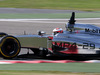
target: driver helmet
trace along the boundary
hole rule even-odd
[[[53,29],[53,34],[56,35],[58,33],[63,33],[63,29],[61,28],[57,28]]]

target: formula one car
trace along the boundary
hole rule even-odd
[[[75,12],[72,12],[72,15],[69,21],[66,25],[66,30],[63,31],[61,28],[58,28],[54,29],[54,34],[52,35],[46,35],[43,31],[39,31],[38,34],[39,35],[18,35],[14,36],[8,35],[4,33],[0,33],[0,55],[5,58],[10,58],[8,59],[16,57],[19,53],[21,49],[22,48],[26,48],[30,49],[35,53],[33,54],[44,56],[57,55],[60,56],[66,56],[72,54],[70,55],[76,54],[74,55],[84,54],[82,55],[89,54],[95,54],[99,55],[100,53],[100,28],[96,26],[88,24],[76,24],[75,21]]]

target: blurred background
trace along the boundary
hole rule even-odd
[[[0,18],[68,18],[70,17],[70,13],[74,11],[78,13],[77,14],[76,17],[79,18],[98,18],[100,17],[99,12],[100,14],[100,0],[0,0]]]

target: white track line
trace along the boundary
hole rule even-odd
[[[65,21],[70,19],[0,19],[0,21],[24,21],[31,20],[33,21],[38,20],[36,21],[43,20],[65,20]],[[100,19],[100,18],[78,18],[75,20],[96,20]]]
[[[15,22],[27,22],[38,23],[53,23],[51,24],[56,23],[65,23],[63,24],[67,23],[67,22],[69,19],[0,19],[0,21]],[[100,18],[81,18],[79,19],[75,19],[78,20],[99,20]],[[66,22],[57,22],[54,20],[62,20],[66,21]],[[84,24],[100,24],[100,23],[91,23],[87,22],[89,23],[81,23]],[[49,21],[53,21],[54,22],[49,22]],[[46,22],[46,21],[47,21],[48,22]]]

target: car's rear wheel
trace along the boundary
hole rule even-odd
[[[3,33],[5,32],[0,32],[0,37],[2,37],[7,35],[9,34]]]
[[[17,38],[16,38],[12,36],[7,35],[7,36],[2,37],[2,39],[0,41],[0,52],[2,56],[3,57],[8,59],[16,57],[19,53],[20,51],[20,47],[21,49],[20,43]]]

